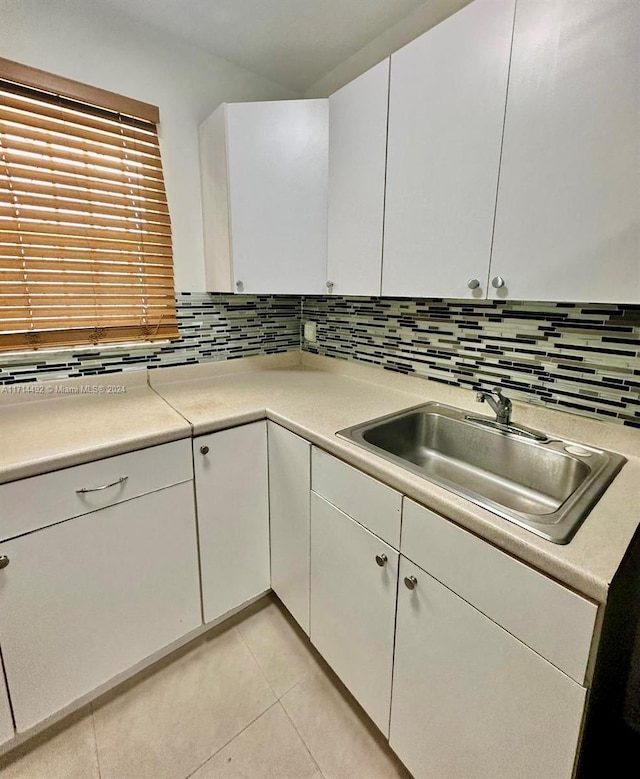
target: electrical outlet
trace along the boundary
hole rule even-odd
[[[308,320],[304,322],[304,340],[311,343],[316,343],[316,322]]]

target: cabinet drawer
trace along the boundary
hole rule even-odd
[[[312,489],[318,494],[381,538],[396,549],[399,548],[400,536],[402,496],[394,490],[319,449],[314,447],[312,451]]]
[[[173,442],[80,465],[58,471],[0,485],[0,504],[3,508],[0,523],[0,541],[29,532],[175,484],[189,480],[193,477],[193,471],[190,438]],[[77,492],[83,488],[91,491]]]
[[[404,498],[401,552],[438,580],[578,682],[584,682],[597,611],[596,605],[433,512]]]

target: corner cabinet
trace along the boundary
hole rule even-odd
[[[286,101],[222,104],[201,126],[199,132],[205,251],[205,277],[208,291],[260,294],[320,294],[325,290],[327,238],[328,116],[328,100],[320,99]]]
[[[310,494],[311,446],[308,442],[273,422],[268,421],[269,482],[271,577],[271,587],[307,635],[309,634],[310,525]]]
[[[267,435],[266,420],[197,437],[193,441],[196,500],[197,507],[204,622],[209,623],[263,594],[270,589]]]
[[[515,0],[476,0],[391,56],[391,64],[382,294],[390,296],[465,298],[485,298],[490,257],[514,13]]]
[[[518,0],[515,22],[491,272],[499,287],[490,287],[491,297],[529,300],[639,303],[640,297],[640,4],[631,0],[600,0],[594,3],[571,0]]]
[[[390,735],[390,745],[417,779],[469,779],[473,777],[500,777],[506,779],[568,779],[572,776],[586,694],[586,690],[406,558],[401,558]]]

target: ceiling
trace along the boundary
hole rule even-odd
[[[372,40],[423,4],[425,0],[101,0],[101,7],[173,34],[190,44],[235,63],[301,93]]]

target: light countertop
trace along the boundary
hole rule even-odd
[[[297,353],[108,375],[94,384],[127,386],[124,393],[55,394],[53,398],[0,394],[0,414],[4,443],[0,451],[0,483],[180,438],[207,433],[268,417],[331,453],[480,536],[597,602],[606,602],[609,585],[640,521],[640,434],[631,428],[514,402],[514,421],[558,436],[620,452],[629,460],[568,545],[555,545],[386,460],[334,435],[340,429],[431,400],[479,412],[473,392],[339,360]],[[90,385],[93,379],[58,381],[59,386]]]
[[[190,436],[191,426],[147,385],[146,370],[86,378],[0,386],[0,426],[2,443],[0,447],[0,483],[23,478]]]

